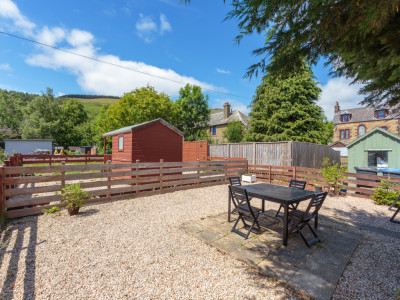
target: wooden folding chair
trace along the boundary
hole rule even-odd
[[[322,192],[312,196],[310,203],[305,211],[297,210],[297,209],[289,211],[290,227],[288,233],[292,233],[296,232],[300,234],[307,247],[311,247],[314,243],[321,242],[314,229],[310,226],[309,222],[314,218],[314,228],[317,229],[318,223],[318,213],[327,195],[327,192]],[[308,241],[305,237],[302,231],[306,225],[309,228],[314,237],[314,239]],[[314,210],[311,212],[312,208]]]
[[[261,209],[254,207],[250,205],[250,201],[246,190],[244,189],[232,186],[229,186],[231,197],[235,207],[236,212],[238,213],[238,217],[231,231],[236,233],[242,236],[247,239],[251,231],[254,229],[261,233],[261,228],[258,222],[258,218],[261,212]],[[244,223],[244,228],[248,229],[248,233],[244,233],[236,229],[236,227],[240,219]],[[252,219],[252,224],[250,225],[246,223],[244,217],[248,217],[248,218]],[[256,228],[253,227],[256,225]]]
[[[233,186],[241,186],[241,180],[239,176],[234,176],[236,177],[229,177],[230,185]]]
[[[295,188],[304,190],[306,185],[306,181],[294,180],[293,178],[290,182],[289,187],[291,188]],[[284,216],[279,216],[280,212],[283,207],[283,205],[281,204],[275,216],[276,217],[284,218],[282,217]],[[298,205],[299,204],[291,204],[292,208],[292,209],[296,209]]]

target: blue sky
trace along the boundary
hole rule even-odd
[[[230,8],[229,1],[225,4],[217,0],[193,0],[189,6],[179,5],[179,0],[137,0],[113,1],[87,0],[83,1],[15,0],[0,0],[0,30],[97,59],[153,75],[149,76],[129,70],[93,61],[0,34],[0,88],[35,93],[39,93],[49,87],[53,88],[55,95],[70,94],[96,94],[122,96],[126,92],[148,84],[176,99],[180,88],[184,85],[162,79],[161,77],[180,82],[200,85],[209,96],[210,107],[222,107],[223,103],[230,102],[233,108],[248,112],[248,106],[261,79],[256,77],[250,81],[242,79],[246,69],[258,60],[249,52],[263,45],[264,35],[256,35],[244,38],[239,47],[234,44],[233,39],[239,32],[235,21],[222,22]],[[329,68],[324,68],[322,62],[314,67],[314,72],[323,90],[319,104],[323,107],[327,116],[331,120],[335,101],[339,101],[342,108],[356,107],[361,98],[357,93],[359,86],[349,86],[349,80],[342,78],[329,78]]]

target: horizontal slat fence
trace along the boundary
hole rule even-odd
[[[4,174],[0,180],[3,190],[3,197],[6,216],[12,218],[38,214],[43,213],[43,210],[56,206],[63,207],[61,191],[68,184],[80,182],[83,189],[87,190],[92,197],[87,203],[120,200],[193,188],[228,183],[228,176],[242,174],[247,167],[247,161],[239,160],[231,160],[184,162],[161,162],[118,164],[99,164],[47,166],[36,166],[2,167],[0,174]]]
[[[21,164],[23,165],[36,164],[47,164],[51,166],[52,164],[64,162],[67,164],[70,163],[85,163],[85,164],[97,162],[97,163],[106,162],[111,159],[111,155],[54,155],[40,154],[38,155],[19,155]]]
[[[320,185],[326,190],[328,186],[321,174],[320,169],[300,167],[288,167],[264,165],[256,165],[248,164],[248,173],[255,174],[257,175],[257,181],[263,181],[269,183],[283,185],[289,185],[291,179],[303,180],[307,182],[306,189],[314,190],[316,183]],[[387,180],[399,184],[394,188],[400,191],[400,178],[381,176],[352,173],[344,173],[345,178],[341,181],[344,185],[342,193],[347,194],[347,193],[361,197],[369,198],[374,192],[373,187],[379,187],[380,180]]]

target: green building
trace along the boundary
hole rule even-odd
[[[347,145],[348,151],[348,172],[354,173],[355,171],[354,167],[370,167],[383,168],[400,169],[400,138],[399,136],[379,127],[377,127],[361,136],[349,144]]]

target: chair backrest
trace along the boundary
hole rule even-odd
[[[312,198],[307,208],[306,213],[307,214],[312,210],[310,209],[314,209],[311,213],[314,215],[316,215],[322,206],[322,205],[325,200],[328,193],[326,192],[320,192],[322,193],[315,194]]]
[[[233,186],[241,186],[241,181],[239,176],[235,177],[229,177],[230,185]]]
[[[294,188],[300,189],[304,190],[306,185],[306,181],[294,180],[293,178],[290,182],[289,187]]]
[[[250,204],[248,196],[246,189],[240,188],[233,186],[230,185],[229,187],[231,196],[232,197],[232,201],[235,207],[237,207],[242,204],[245,203],[250,207]]]

